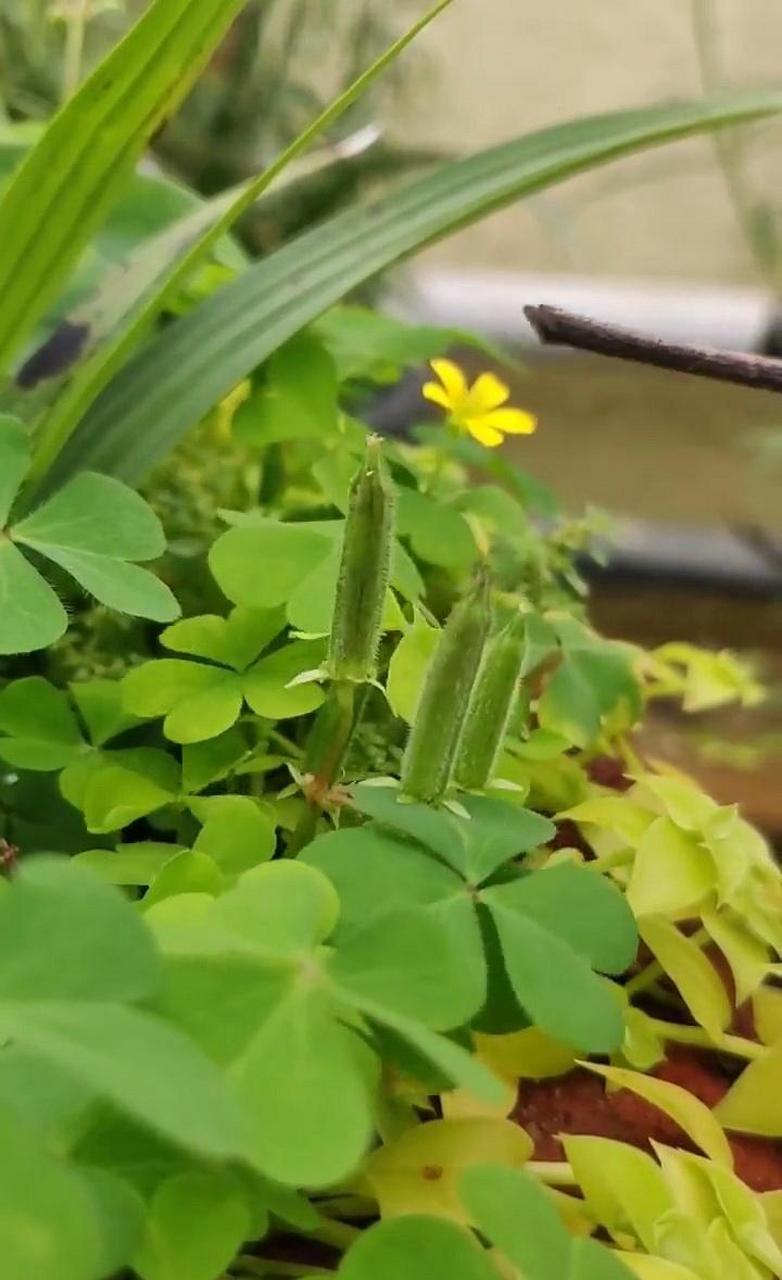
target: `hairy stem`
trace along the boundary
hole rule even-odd
[[[312,727],[306,749],[304,766],[307,779],[307,805],[287,847],[287,856],[294,856],[314,838],[320,813],[329,793],[337,781],[366,697],[366,690],[349,681],[334,681]]]

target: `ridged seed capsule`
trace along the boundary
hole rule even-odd
[[[491,780],[518,694],[520,675],[526,648],[524,616],[519,614],[487,645],[483,661],[474,686],[458,749],[454,776],[457,783],[465,789],[482,789]]]
[[[401,775],[402,793],[419,801],[431,802],[443,799],[449,783],[456,751],[491,622],[491,611],[488,579],[482,571],[469,594],[456,604],[450,615],[426,675],[420,701],[403,760]]]
[[[326,670],[333,680],[360,683],[371,681],[376,676],[376,659],[381,633],[381,622],[390,572],[393,539],[395,497],[393,484],[385,466],[379,437],[368,438],[364,462],[351,484]]]

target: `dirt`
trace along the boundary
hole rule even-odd
[[[583,1069],[579,1069],[556,1080],[523,1083],[512,1118],[527,1131],[535,1144],[534,1159],[544,1161],[563,1160],[564,1154],[559,1134],[585,1134],[619,1140],[650,1151],[652,1140],[693,1151],[698,1151],[680,1127],[661,1112],[625,1089],[607,1094],[602,1079]],[[708,1056],[686,1048],[672,1048],[667,1061],[651,1073],[686,1089],[710,1107],[714,1107],[730,1088],[731,1078]],[[748,1186],[759,1192],[782,1189],[782,1143],[744,1135],[729,1135],[737,1173]]]

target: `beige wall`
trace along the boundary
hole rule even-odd
[[[698,95],[699,76],[690,23],[690,0],[456,0],[424,37],[425,80],[405,107],[403,137],[459,150],[477,148],[575,115]],[[735,281],[757,279],[707,141],[696,140],[628,160],[575,180],[517,208],[496,215],[431,251],[435,261],[489,266]],[[782,0],[716,0],[723,21],[722,40],[730,73],[739,84],[782,83]],[[782,201],[782,126],[762,127],[751,150],[756,189]]]

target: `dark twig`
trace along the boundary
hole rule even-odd
[[[562,345],[599,354],[757,389],[782,393],[782,361],[771,358],[668,343],[615,326],[599,322],[551,306],[542,305],[525,307],[525,315],[542,343],[548,345]]]

